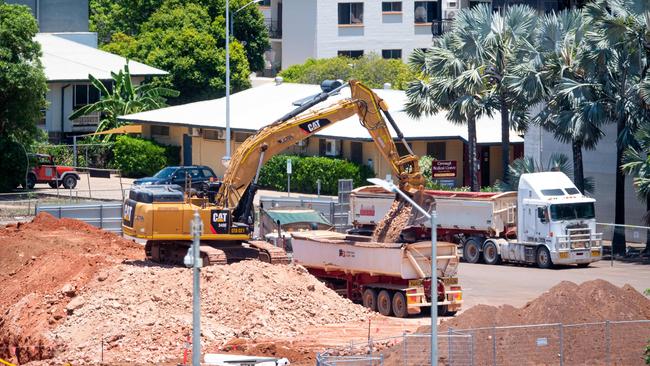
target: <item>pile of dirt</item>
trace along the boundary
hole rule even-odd
[[[579,285],[568,281],[563,281],[527,304],[521,308],[517,308],[507,305],[497,306],[477,305],[467,310],[462,314],[443,323],[440,328],[468,329],[482,327],[554,323],[574,324],[610,320],[631,320],[650,319],[650,300],[629,285],[618,287],[604,280],[599,279],[585,282]]]
[[[395,200],[391,206],[390,210],[387,213],[377,225],[372,236],[372,241],[376,242],[391,243],[400,242],[400,235],[407,226],[411,216],[412,206],[407,202],[403,200]]]
[[[545,340],[551,349],[558,349],[562,337],[566,364],[605,364],[605,340],[608,336],[616,346],[612,345],[621,356],[622,364],[641,357],[647,331],[647,323],[629,324],[625,327],[613,325],[607,332],[604,325],[596,322],[613,321],[644,320],[650,319],[650,300],[629,285],[619,287],[600,279],[577,284],[565,280],[520,308],[507,305],[497,306],[477,305],[457,316],[441,323],[438,333],[447,333],[451,327],[458,334],[472,334],[474,349],[483,350],[473,355],[477,364],[491,364],[494,356],[499,364],[529,363],[534,364],[557,364],[554,352],[528,352],[526,361],[512,358],[524,355],[506,350],[535,349],[539,339]],[[402,365],[404,345],[399,344],[385,351],[385,366]],[[564,327],[562,336],[557,324],[539,327],[491,328],[524,325],[558,323],[566,325],[590,323],[584,326]],[[429,360],[429,349],[422,347],[408,356],[425,361]],[[416,333],[430,333],[430,326],[419,327]],[[447,340],[443,338],[438,340],[440,349],[445,349]],[[462,340],[458,340],[456,348],[467,347]],[[495,344],[499,351],[495,357],[491,351]],[[445,363],[446,354],[441,354],[441,360]],[[467,357],[462,349],[459,357]]]
[[[66,314],[66,308],[87,285],[94,278],[110,267],[125,260],[138,259],[144,257],[142,247],[113,234],[103,231],[79,221],[67,219],[59,220],[46,213],[40,213],[32,222],[12,224],[0,230],[0,283],[0,358],[14,360],[24,363],[31,360],[51,357],[54,353],[54,344],[42,335],[64,321]]]
[[[95,363],[100,361],[101,338],[104,339],[103,362],[159,363],[169,361],[171,357],[180,358],[192,324],[192,271],[188,269],[157,266],[142,262],[120,264],[107,273],[107,280],[82,293],[83,300],[77,304],[63,325],[51,332],[59,344],[72,344],[76,346],[56,359],[77,363]],[[308,273],[303,267],[291,265],[272,265],[257,261],[246,261],[225,266],[212,266],[203,269],[201,275],[202,344],[213,349],[231,350],[236,339],[285,338],[298,335],[307,326],[345,322],[366,319],[370,314],[366,309],[341,297]]]

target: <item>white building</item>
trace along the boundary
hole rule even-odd
[[[449,24],[448,19],[453,18],[458,9],[472,5],[479,1],[461,0],[417,1],[412,0],[392,1],[359,0],[355,1],[312,0],[269,0],[261,2],[261,9],[265,16],[271,37],[272,49],[267,55],[267,68],[272,66],[275,70],[284,69],[294,64],[299,64],[310,58],[327,58],[339,55],[356,56],[371,53],[375,53],[386,58],[396,58],[407,61],[412,50],[431,46],[432,35],[442,33]]]

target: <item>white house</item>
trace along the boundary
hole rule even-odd
[[[96,129],[100,117],[97,113],[72,120],[67,119],[74,110],[99,99],[99,92],[90,85],[89,78],[90,74],[99,79],[107,81],[111,79],[111,72],[118,72],[123,68],[127,61],[124,57],[112,54],[87,45],[67,39],[75,37],[75,33],[65,35],[40,33],[35,37],[42,47],[42,54],[41,61],[44,67],[47,80],[48,90],[46,98],[48,106],[38,126],[48,132],[51,140],[59,141],[70,135],[92,132]],[[133,82],[138,85],[146,76],[165,75],[166,72],[135,61],[128,61]],[[110,84],[106,84],[110,91]]]

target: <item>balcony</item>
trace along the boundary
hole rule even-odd
[[[275,20],[265,19],[265,24],[267,28],[269,33],[269,37],[272,39],[281,39],[282,37],[282,23]]]
[[[92,112],[92,113],[80,117],[72,121],[72,132],[93,132],[96,130],[101,118],[100,112]]]
[[[452,29],[453,21],[453,19],[444,19],[440,20],[434,20],[431,24],[431,32],[433,37],[436,37],[448,32]]]

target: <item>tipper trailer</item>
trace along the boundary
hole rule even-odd
[[[364,306],[387,316],[405,317],[411,314],[419,314],[422,308],[431,307],[431,242],[409,243],[383,243],[371,242],[368,236],[348,235],[330,231],[292,232],[293,262],[305,267],[311,274],[325,282],[339,293],[354,301],[361,301]],[[457,278],[458,258],[455,244],[451,243],[437,242],[437,303],[439,315],[454,315],[462,305],[462,290]]]
[[[476,263],[482,260],[488,264],[507,262],[534,264],[546,269],[556,264],[576,264],[583,267],[602,258],[602,234],[596,232],[594,199],[582,195],[569,178],[561,172],[522,173],[517,192],[463,192],[426,190],[427,194],[434,197],[437,216],[437,234],[439,239],[458,243],[462,251],[464,261]],[[351,222],[357,233],[370,233],[377,222],[385,215],[393,201],[395,195],[375,186],[357,188],[351,195]],[[425,240],[431,234],[426,222],[407,231],[403,235],[403,241]]]

